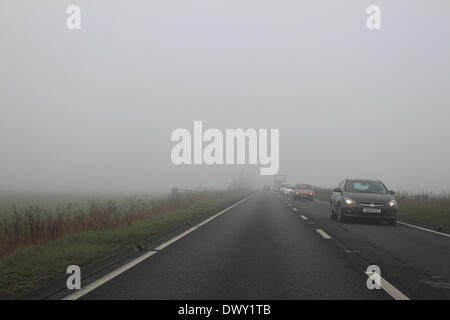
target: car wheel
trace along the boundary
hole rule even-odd
[[[396,219],[391,219],[393,220],[390,220],[386,223],[389,223],[387,224],[392,226],[396,225],[397,221]]]
[[[338,205],[338,217],[337,219],[339,223],[344,223],[345,221],[345,219],[342,213],[340,205]]]
[[[330,201],[330,217],[331,219],[335,219],[336,217],[336,215],[333,209],[332,203]]]

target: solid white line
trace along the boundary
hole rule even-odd
[[[238,205],[247,200],[253,196],[255,195],[251,195],[247,197],[234,204],[227,208],[223,210],[209,218],[198,224],[196,225],[199,227],[209,222],[219,216],[233,208]]]
[[[436,231],[426,228],[417,226],[403,222],[399,221],[396,222],[403,225],[404,225],[421,230],[426,231],[432,233],[438,234],[443,236],[450,237],[450,234],[448,234]]]
[[[390,283],[386,280],[384,278],[380,277],[381,284],[380,282],[380,284],[382,289],[386,291],[390,296],[396,300],[410,300],[410,299],[396,288]],[[369,277],[373,274],[366,271],[364,273]]]
[[[250,198],[252,195],[247,197],[227,208],[218,213],[202,222],[193,227],[177,236],[161,244],[157,247],[156,246],[155,250],[161,250],[165,248],[171,244],[182,238],[195,230],[199,227],[207,223],[221,215],[236,206]]]
[[[331,239],[333,238],[326,233],[326,232],[321,229],[316,229],[316,230],[323,238],[327,239]]]
[[[165,248],[171,244],[182,238],[192,232],[198,228],[198,226],[195,226],[191,228],[175,237],[162,244],[161,244],[154,249],[158,251],[161,250]]]
[[[308,217],[304,216],[305,215],[300,215],[300,217],[304,220],[308,220]]]
[[[135,259],[113,271],[83,288],[63,298],[62,300],[76,300],[99,287],[117,276],[133,267],[141,262],[145,260],[157,252],[158,251],[150,251]],[[247,197],[234,204],[202,222],[193,227],[188,230],[158,246],[153,250],[161,250],[195,230],[201,226],[205,224],[224,213],[250,198],[255,195],[251,195]]]
[[[158,252],[154,251],[150,251],[145,254],[117,269],[97,280],[93,282],[79,290],[63,298],[62,300],[76,300],[83,296],[99,287],[105,283],[116,277],[122,273],[130,269],[139,263],[143,261]]]
[[[294,207],[293,208],[294,211],[298,211],[298,209]]]

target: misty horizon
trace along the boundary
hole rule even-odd
[[[450,117],[450,21],[447,17],[450,7],[447,1],[415,1],[377,2],[382,8],[382,30],[371,32],[365,26],[367,2],[351,1],[341,4],[330,1],[315,3],[252,1],[211,2],[204,0],[169,3],[159,1],[146,2],[76,1],[82,10],[82,29],[74,32],[65,27],[67,1],[28,2],[7,0],[0,4],[0,165],[0,192],[156,193],[170,191],[171,187],[204,188],[225,188],[241,176],[253,186],[258,188],[273,183],[273,176],[260,176],[260,165],[174,165],[171,161],[171,133],[178,128],[192,129],[195,120],[202,120],[205,128],[230,129],[279,129],[279,174],[285,175],[288,183],[306,183],[321,187],[332,188],[345,178],[381,179],[392,190],[441,192],[450,190],[450,127],[447,122]]]

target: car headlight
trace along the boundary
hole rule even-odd
[[[398,207],[397,206],[397,204],[396,200],[392,200],[388,202],[388,206],[394,208]]]
[[[353,200],[349,198],[344,197],[344,200],[347,205],[355,204],[357,203]]]

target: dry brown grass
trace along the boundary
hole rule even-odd
[[[134,223],[139,222],[154,216],[162,214],[174,209],[187,207],[214,195],[219,192],[202,192],[198,193],[179,193],[176,198],[170,196],[154,199],[148,197],[140,198],[127,198],[121,201],[101,201],[97,199],[91,199],[88,209],[73,203],[58,206],[53,209],[49,209],[41,206],[15,207],[0,210],[0,257],[14,253],[19,248],[42,245],[59,239],[66,235],[78,234],[87,231],[105,231],[128,226]]]
[[[429,193],[425,192],[414,194],[402,191],[396,194],[395,197],[398,202],[399,206],[419,208],[436,209],[450,210],[450,193],[442,192],[438,194]]]

